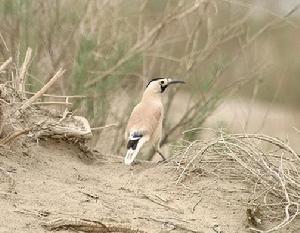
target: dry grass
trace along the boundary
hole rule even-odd
[[[178,177],[177,182],[182,182],[192,176],[197,175],[201,176],[210,175],[214,175],[221,179],[239,180],[244,182],[252,187],[252,192],[249,197],[247,214],[249,223],[252,225],[250,229],[259,232],[270,232],[285,227],[294,220],[296,219],[300,212],[300,156],[285,142],[279,139],[264,135],[258,134],[228,134],[222,131],[214,133],[218,134],[214,139],[207,141],[198,140],[190,142],[185,141],[174,149],[176,156],[170,160],[175,166],[178,173]]]

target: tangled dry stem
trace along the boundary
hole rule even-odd
[[[198,140],[191,142],[186,142],[176,147],[175,152],[176,155],[171,161],[176,164],[176,168],[179,174],[176,182],[181,182],[185,179],[200,171],[200,174],[213,174],[219,177],[231,179],[233,177],[252,185],[253,191],[249,198],[248,204],[251,208],[260,209],[264,214],[264,222],[252,215],[257,221],[251,224],[250,229],[257,232],[271,232],[285,227],[300,215],[300,157],[287,143],[279,139],[261,134],[228,134],[222,131],[218,132],[218,136],[209,141],[204,141]],[[274,222],[276,222],[276,226],[266,227]],[[281,219],[280,223],[277,219]],[[262,223],[265,223],[263,227]]]
[[[0,85],[0,94],[1,132],[0,145],[10,144],[22,135],[26,135],[32,138],[37,139],[41,137],[50,137],[68,139],[74,139],[82,140],[91,137],[92,133],[89,122],[83,117],[70,115],[66,106],[65,114],[61,115],[58,111],[53,112],[35,106],[40,105],[70,105],[68,96],[63,97],[67,102],[46,102],[38,101],[49,89],[57,80],[63,76],[64,72],[62,68],[58,70],[56,74],[36,93],[28,99],[26,98],[25,81],[31,55],[31,49],[29,48],[23,65],[17,73],[16,79],[15,80],[13,73],[10,81],[9,79],[6,83]],[[2,71],[8,69],[12,61],[9,59],[0,67]]]

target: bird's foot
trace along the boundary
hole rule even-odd
[[[164,155],[159,151],[158,152],[159,156],[160,154],[161,160],[158,161],[159,164],[166,163],[167,160],[166,159]]]
[[[133,167],[134,166],[141,164],[141,162],[139,161],[134,161],[130,163],[129,166]]]
[[[167,160],[166,159],[162,159],[157,162],[158,164],[162,164],[167,163]]]
[[[165,157],[160,150],[157,150],[157,152],[160,156],[161,157],[161,161],[159,162],[163,162],[167,160],[166,159]]]

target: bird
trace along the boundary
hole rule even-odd
[[[165,91],[168,86],[174,84],[181,84],[185,83],[184,81],[176,80],[169,78],[152,78],[147,85],[140,102],[135,106],[129,118],[125,132],[125,140],[127,143],[127,150],[124,161],[126,165],[131,165],[134,161],[139,152],[145,144],[149,144],[153,146],[156,152],[160,155],[163,160],[166,160],[160,149],[160,143],[162,135],[162,124],[164,116],[164,109],[162,101],[162,95]]]

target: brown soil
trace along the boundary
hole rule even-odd
[[[100,221],[107,226],[119,227],[127,230],[123,232],[155,232],[197,232],[210,233],[219,232],[236,233],[247,232],[246,205],[250,192],[250,188],[241,183],[208,176],[195,177],[185,180],[183,184],[176,184],[175,181],[178,175],[171,164],[140,163],[133,166],[125,166],[122,162],[122,158],[114,157],[102,157],[98,155],[96,159],[92,161],[74,145],[56,141],[49,140],[30,145],[16,153],[4,148],[0,149],[0,167],[8,174],[0,173],[0,232],[12,233],[17,232],[50,232],[42,227],[43,223],[60,218],[67,219],[79,218]],[[298,218],[290,226],[279,232],[288,232],[293,233],[300,232],[300,223]],[[15,184],[11,183],[10,191],[8,173],[13,179]],[[60,232],[74,232],[66,229]]]

